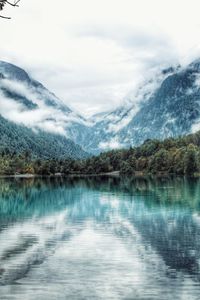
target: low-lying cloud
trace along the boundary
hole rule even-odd
[[[67,136],[67,128],[73,123],[80,123],[84,124],[85,121],[75,113],[70,110],[63,111],[63,103],[57,98],[46,90],[42,88],[42,90],[30,86],[25,83],[21,83],[13,80],[3,79],[0,86],[0,114],[7,119],[14,122],[18,124],[22,124],[30,128],[35,129],[39,129],[47,131],[52,133],[61,134]],[[8,97],[4,92],[4,89],[12,93],[12,98]],[[33,108],[28,104],[34,104],[37,105]],[[26,101],[23,104],[23,96]],[[51,103],[48,106],[48,101]],[[20,102],[18,98],[20,95]],[[15,94],[17,97],[15,100]]]
[[[98,112],[112,109],[121,104],[122,100],[130,90],[133,90],[139,81],[157,67],[164,67],[184,61],[191,61],[191,58],[200,56],[199,14],[200,6],[199,0],[182,1],[166,0],[142,0],[138,1],[134,0],[77,0],[71,1],[59,0],[59,4],[46,6],[46,1],[36,0],[30,0],[22,2],[20,9],[7,11],[8,15],[13,15],[11,22],[1,21],[1,39],[0,60],[11,62],[29,71],[38,80],[44,84],[68,105],[87,116]]]

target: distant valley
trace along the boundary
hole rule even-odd
[[[99,114],[90,118],[86,119],[71,109],[62,101],[22,69],[6,62],[0,62],[0,121],[1,149],[6,147],[21,151],[34,149],[34,155],[47,158],[69,156],[75,158],[79,158],[116,148],[126,148],[139,145],[148,139],[163,139],[169,137],[175,137],[198,131],[200,127],[200,60],[196,60],[186,67],[176,66],[158,72],[154,77],[146,81],[135,91],[130,93],[124,101],[122,105],[111,112]]]

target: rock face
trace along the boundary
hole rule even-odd
[[[73,141],[78,144],[86,151],[92,153],[97,153],[114,148],[134,146],[143,143],[146,139],[153,138],[163,139],[169,137],[182,135],[200,130],[200,60],[196,60],[188,66],[183,68],[179,66],[164,70],[155,75],[154,78],[143,83],[136,92],[130,93],[122,105],[111,112],[105,113],[101,113],[87,120],[72,110],[40,83],[31,78],[25,71],[13,65],[4,62],[0,62],[0,113],[4,119],[14,122],[18,125],[22,125],[31,130],[45,132],[49,134],[60,135]]]

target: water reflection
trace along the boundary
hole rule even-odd
[[[3,299],[20,299],[24,297],[28,299],[169,299],[173,296],[177,299],[199,299],[200,285],[200,272],[199,268],[200,254],[200,183],[199,179],[168,178],[152,179],[94,177],[92,178],[0,179],[0,288]]]

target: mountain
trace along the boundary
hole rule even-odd
[[[154,74],[153,78],[142,83],[136,91],[129,93],[121,106],[112,111],[98,114],[87,120],[70,108],[63,102],[40,83],[31,78],[23,69],[5,62],[0,62],[0,113],[4,119],[28,130],[33,134],[53,135],[55,139],[67,139],[79,145],[84,149],[83,154],[86,152],[97,154],[101,152],[115,148],[126,148],[139,145],[148,139],[163,139],[169,137],[175,137],[198,131],[200,128],[200,60],[197,60],[185,67],[177,66],[162,70]]]
[[[0,110],[2,115],[6,118],[17,123],[22,124],[28,127],[32,128],[45,130],[51,132],[65,134],[69,132],[69,136],[75,134],[75,128],[71,132],[72,125],[79,125],[83,126],[87,123],[85,119],[67,106],[57,97],[43,86],[42,84],[32,78],[22,69],[14,65],[0,61],[0,86],[1,106]],[[8,107],[12,108],[12,111],[6,111]]]
[[[44,159],[57,158],[63,159],[64,158],[84,158],[88,157],[88,153],[84,152],[82,148],[70,140],[61,135],[51,134],[47,132],[40,130],[36,133],[32,130],[24,126],[18,125],[12,122],[7,120],[0,116],[0,151],[1,153],[5,151],[12,153],[23,153],[27,151],[31,153],[33,158],[40,158]]]
[[[23,151],[30,150],[34,156],[43,158],[60,157],[65,157],[82,158],[88,155],[80,146],[75,144],[69,137],[73,135],[77,138],[80,133],[79,125],[84,127],[84,119],[69,108],[51,92],[50,92],[40,83],[31,78],[23,69],[5,62],[0,62],[0,148],[7,148],[13,151]],[[73,129],[71,129],[71,124],[74,124]],[[68,129],[70,132],[68,135]]]
[[[135,93],[129,95],[122,105],[113,111],[102,115],[95,116],[90,120],[94,123],[92,133],[89,133],[88,142],[89,151],[99,152],[115,148],[128,147],[142,144],[146,140],[152,138],[163,139],[169,137],[177,137],[188,133],[195,132],[200,129],[200,60],[196,60],[185,68],[179,66],[163,70],[154,76],[154,78],[143,83]],[[87,144],[81,145],[87,149]]]

